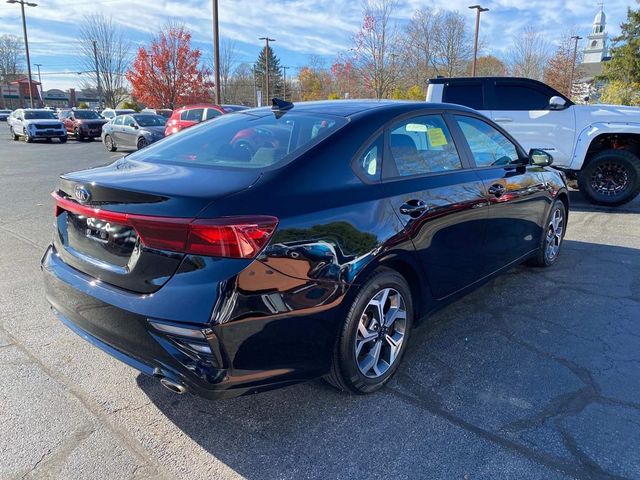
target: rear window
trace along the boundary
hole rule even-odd
[[[129,156],[132,160],[189,165],[257,169],[271,166],[287,160],[324,140],[348,122],[346,118],[318,114],[289,112],[277,118],[272,112],[261,117],[254,114],[238,113],[224,115],[212,122],[207,122],[182,131]]]
[[[190,121],[199,122],[202,120],[202,116],[205,108],[197,108],[195,109],[190,109],[182,111],[180,116],[181,120],[186,121]]]
[[[482,84],[479,83],[475,84],[448,85],[445,87],[443,101],[446,103],[451,103],[466,106],[478,110],[482,110],[484,106]]]

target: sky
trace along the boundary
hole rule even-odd
[[[76,42],[78,25],[84,15],[95,13],[110,14],[132,43],[134,53],[138,46],[147,44],[152,36],[169,20],[183,21],[193,33],[194,45],[202,50],[204,59],[210,61],[212,54],[212,2],[208,0],[165,1],[161,0],[32,0],[38,2],[38,7],[26,7],[31,64],[41,63],[43,90],[78,88],[82,78],[76,72],[83,69]],[[298,69],[308,63],[310,55],[319,55],[330,65],[336,55],[349,49],[353,35],[360,25],[362,4],[360,0],[219,0],[220,40],[234,42],[237,61],[253,63],[264,44],[257,37],[268,36],[276,39],[272,46],[282,65],[291,67],[287,75],[295,75]],[[470,32],[473,27],[475,12],[467,8],[469,4],[480,3],[491,10],[482,14],[480,34],[485,54],[504,55],[512,41],[526,25],[533,25],[552,43],[557,43],[563,32],[574,30],[584,37],[589,34],[594,17],[600,8],[598,0],[400,0],[394,17],[401,24],[406,22],[417,8],[457,10],[468,18]],[[625,19],[628,5],[637,8],[635,0],[607,0],[604,4],[607,20],[607,31],[611,37],[619,34],[619,24]],[[22,38],[20,7],[0,0],[0,34],[14,34]],[[33,66],[36,79],[38,70]]]

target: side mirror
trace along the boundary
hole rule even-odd
[[[566,108],[566,102],[562,97],[556,96],[554,96],[550,98],[549,103],[549,109],[552,110],[561,110],[565,108]]]
[[[547,152],[543,150],[534,148],[529,151],[529,159],[531,164],[535,166],[543,167],[552,165],[553,161],[553,157]]]
[[[138,128],[139,130],[139,127],[136,123],[135,125],[134,123],[133,128],[137,130]]]

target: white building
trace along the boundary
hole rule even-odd
[[[608,48],[608,35],[606,31],[606,16],[602,4],[600,9],[596,15],[593,22],[591,33],[587,35],[585,47],[583,51],[583,58],[582,63],[577,66],[577,70],[579,77],[574,83],[572,90],[572,98],[579,102],[586,101],[590,103],[597,102],[599,98],[599,90],[601,86],[601,82],[596,82],[596,77],[602,73],[605,62],[610,59]]]

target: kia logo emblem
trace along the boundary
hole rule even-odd
[[[75,198],[81,203],[85,203],[89,201],[91,197],[91,193],[90,192],[87,188],[82,185],[76,185],[75,187],[74,194]]]

